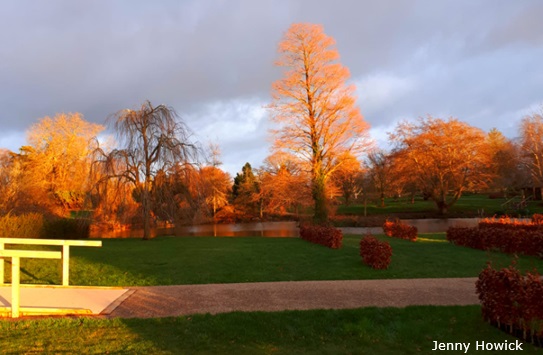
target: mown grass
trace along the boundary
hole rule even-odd
[[[381,236],[377,237],[389,242],[393,249],[392,262],[387,270],[376,271],[362,264],[359,254],[359,243],[361,236],[347,235],[344,239],[343,247],[336,251],[295,238],[269,238],[251,237],[229,238],[197,237],[162,237],[147,241],[130,239],[116,240],[103,240],[103,248],[91,248],[75,247],[71,249],[70,283],[75,285],[126,286],[225,283],[279,281],[414,278],[476,277],[490,259],[496,267],[509,266],[513,256],[497,252],[488,252],[455,246],[445,241],[445,233],[421,235],[417,243]],[[22,264],[22,281],[28,283],[60,283],[60,260],[37,260],[23,259]],[[543,271],[543,260],[533,257],[519,257],[518,267],[523,270],[535,268]],[[8,280],[10,267],[6,267],[6,277]]]
[[[481,194],[464,195],[452,206],[448,212],[450,216],[477,216],[481,215],[488,216],[498,215],[506,213],[519,213],[508,209],[504,204],[508,200],[503,198],[491,199],[487,195]],[[366,211],[368,216],[372,216],[402,214],[426,214],[429,218],[437,213],[436,204],[431,200],[424,200],[418,196],[413,203],[407,198],[394,199],[390,198],[385,199],[385,207],[380,207],[380,201],[372,201],[366,205]],[[340,205],[336,214],[359,215],[363,215],[364,211],[364,205],[359,203],[347,205]],[[540,201],[529,201],[526,210],[520,211],[528,215],[535,213],[543,213],[543,206]]]
[[[78,319],[58,318],[16,321],[0,321],[0,345],[3,353],[82,353],[141,354],[421,354],[433,353],[434,341],[471,343],[469,353],[475,352],[475,341],[495,342],[516,341],[512,337],[483,322],[481,318],[479,306],[454,306],[448,307],[414,306],[405,308],[370,308],[347,310],[319,310],[303,311],[230,313],[215,315],[196,315],[184,317],[155,319],[102,319],[82,318]],[[531,345],[523,344],[523,354],[542,353]]]

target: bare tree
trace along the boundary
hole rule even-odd
[[[524,117],[521,122],[520,129],[520,146],[522,161],[527,170],[530,172],[533,187],[543,187],[543,107],[540,112]]]
[[[289,151],[307,162],[311,175],[312,195],[315,206],[314,219],[319,222],[326,222],[328,218],[326,190],[327,181],[335,169],[341,166],[337,158],[346,152],[354,153],[365,145],[360,142],[366,135],[369,126],[364,120],[356,104],[353,87],[346,84],[349,74],[349,70],[338,62],[339,55],[334,46],[334,40],[323,32],[322,26],[311,24],[293,24],[286,33],[283,40],[279,45],[280,58],[276,64],[287,69],[283,78],[273,83],[273,103],[269,106],[274,120],[282,125],[275,133],[275,149]]]
[[[154,106],[147,100],[138,110],[127,109],[120,111],[108,118],[108,122],[115,129],[120,147],[107,154],[102,153],[101,161],[108,177],[120,178],[133,184],[138,194],[142,209],[143,228],[144,230],[143,239],[151,239],[151,229],[152,193],[155,176],[160,172],[165,172],[179,164],[184,164],[196,158],[198,149],[195,144],[190,142],[190,131],[183,122],[179,120],[177,115],[173,108],[163,105]]]

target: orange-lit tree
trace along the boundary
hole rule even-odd
[[[491,177],[490,171],[491,159],[485,134],[482,130],[452,118],[447,120],[429,117],[420,120],[416,123],[405,122],[398,125],[395,132],[390,135],[391,140],[397,144],[393,152],[395,161],[404,176],[410,179],[435,202],[440,214],[446,214],[448,210],[461,196],[464,190],[468,188],[474,189],[486,186]]]
[[[536,113],[527,116],[522,119],[520,127],[520,145],[522,161],[524,165],[529,172],[531,177],[533,187],[543,187],[543,108],[540,113]]]
[[[385,197],[387,192],[391,191],[391,187],[393,184],[395,178],[393,162],[391,155],[382,150],[374,150],[368,154],[366,162],[373,185],[379,195],[381,207],[385,207]]]
[[[190,161],[196,158],[197,149],[195,145],[189,141],[190,132],[183,122],[179,120],[173,108],[163,105],[154,106],[147,100],[138,110],[125,109],[114,114],[110,119],[116,132],[120,147],[107,154],[102,151],[100,161],[106,176],[113,178],[120,178],[132,184],[136,190],[142,208],[143,232],[143,239],[151,239],[151,214],[153,201],[152,194],[154,178],[158,172],[165,172],[172,168]]]
[[[349,74],[349,70],[338,62],[339,55],[334,45],[334,39],[323,32],[322,25],[302,24],[292,24],[279,45],[280,58],[275,64],[285,69],[283,78],[275,82],[272,87],[273,100],[269,107],[273,120],[279,124],[279,129],[274,131],[274,149],[289,151],[307,162],[310,170],[312,193],[315,208],[314,219],[318,222],[326,222],[328,218],[326,184],[334,169],[339,168],[338,157],[346,151],[354,152],[363,148],[368,126],[356,105],[354,94],[354,87],[346,84]]]
[[[362,191],[363,185],[364,185],[362,181],[364,176],[361,164],[359,160],[349,152],[346,152],[338,158],[338,162],[340,162],[339,166],[332,175],[332,182],[340,192],[346,205],[349,205],[353,198],[357,198]]]
[[[300,165],[295,156],[282,152],[276,152],[265,158],[264,165],[259,171],[259,175],[261,183],[260,195],[265,211],[269,214],[279,214],[283,215],[293,212],[298,216],[300,211],[300,207],[308,205],[310,193],[308,186],[308,180],[305,172],[301,170]]]
[[[62,214],[71,209],[81,209],[90,186],[89,176],[94,139],[105,127],[85,121],[80,113],[67,114],[61,113],[52,117],[44,117],[37,123],[31,126],[27,133],[29,146],[21,148],[21,153],[16,157],[22,165],[20,187],[27,190],[29,196],[41,200],[42,206],[49,200],[50,212]]]
[[[498,129],[494,128],[487,133],[487,140],[489,147],[492,161],[491,170],[494,176],[490,186],[495,191],[500,191],[506,197],[522,187],[530,186],[529,180],[530,180],[525,168],[522,164],[522,161],[519,146],[509,139],[504,136]]]

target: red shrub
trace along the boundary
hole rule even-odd
[[[300,237],[305,240],[331,248],[336,249],[341,248],[343,236],[341,230],[331,227],[306,224],[300,226]]]
[[[452,227],[447,230],[447,239],[454,244],[484,250],[490,250],[495,249],[507,253],[513,253],[543,257],[543,230],[531,230],[520,227],[515,230],[509,226],[504,228],[496,226],[492,227],[486,226],[487,227],[463,228]]]
[[[383,230],[386,235],[390,237],[396,237],[394,238],[404,239],[412,241],[416,241],[417,237],[418,231],[416,227],[405,224],[398,220],[390,221],[392,220],[387,220],[383,226]]]
[[[392,249],[388,242],[380,241],[373,236],[369,235],[361,239],[360,244],[360,254],[362,258],[364,263],[375,269],[387,269],[390,263],[392,254]]]
[[[539,225],[543,225],[543,214],[534,214],[531,219],[531,222],[534,224]]]
[[[510,333],[522,334],[524,339],[531,340],[543,337],[543,282],[537,271],[523,275],[513,266],[499,270],[495,270],[490,265],[480,273],[476,286],[481,304],[483,319],[502,328],[506,328]]]
[[[508,217],[494,218],[486,218],[479,221],[478,226],[481,228],[491,228],[510,229],[519,230],[521,229],[530,231],[539,230],[543,229],[543,225],[540,220],[541,215],[534,214],[530,221],[523,219],[517,219]]]

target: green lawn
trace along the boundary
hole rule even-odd
[[[450,210],[449,214],[456,217],[469,216],[479,216],[480,212],[487,216],[492,216],[497,214],[510,213],[515,213],[515,211],[508,211],[504,204],[507,200],[502,198],[496,199],[491,199],[485,194],[468,194],[462,196]],[[385,207],[381,207],[376,201],[367,204],[367,216],[392,215],[397,214],[401,215],[420,214],[431,218],[437,211],[434,201],[429,200],[425,201],[420,197],[416,197],[414,205],[408,198],[394,199],[388,197],[385,201]],[[348,206],[342,205],[338,206],[337,214],[356,215],[363,215],[364,211],[364,204],[355,203]],[[543,213],[543,206],[541,201],[529,201],[527,210],[523,211],[528,215],[535,213]]]
[[[230,313],[215,315],[195,315],[186,317],[155,319],[115,319],[111,320],[84,318],[57,318],[17,321],[0,321],[0,343],[2,353],[82,353],[141,354],[421,354],[433,353],[434,341],[471,343],[468,353],[475,353],[476,341],[495,342],[516,342],[514,338],[483,322],[481,318],[479,306],[462,306],[445,307],[417,306],[404,308],[369,308],[349,310],[319,310],[303,311]],[[524,343],[522,354],[542,353],[540,349]]]
[[[53,318],[14,321],[0,320],[0,353],[80,353],[84,353],[171,354],[223,354],[400,354],[431,353],[435,342],[469,342],[473,353],[475,341],[498,342],[515,342],[513,338],[481,321],[480,306],[446,307],[417,306],[404,308],[369,308],[349,310],[328,310],[234,313],[158,319],[129,319]],[[71,248],[71,283],[81,285],[157,285],[295,280],[323,280],[477,276],[490,258],[497,266],[508,266],[512,256],[454,246],[445,241],[444,233],[421,235],[416,243],[378,236],[392,245],[394,254],[389,270],[375,271],[363,265],[358,254],[359,236],[345,236],[343,249],[333,250],[295,238],[263,238],[163,237],[148,241],[130,239],[120,240],[104,240],[102,248]],[[60,283],[60,261],[23,260],[23,279],[27,282]],[[543,268],[543,260],[523,256],[518,263],[520,269]],[[524,353],[533,354],[536,348],[524,344]]]
[[[513,257],[502,253],[481,251],[452,245],[445,241],[445,233],[421,235],[418,241],[414,242],[379,236],[390,243],[393,249],[392,261],[388,270],[376,271],[362,264],[359,254],[359,241],[361,236],[345,236],[343,249],[333,250],[295,238],[269,238],[253,237],[231,238],[195,237],[162,237],[148,241],[133,239],[103,240],[103,248],[91,248],[75,247],[71,249],[71,285],[125,286],[223,283],[305,280],[329,280],[457,277],[476,277],[486,265],[487,260],[492,260],[495,266],[506,267]],[[23,259],[22,264],[22,282],[43,283],[60,283],[60,260],[35,260]],[[519,268],[526,270],[535,267],[543,271],[543,260],[533,257],[521,257],[518,262]],[[10,267],[6,267],[6,277],[8,280]]]

